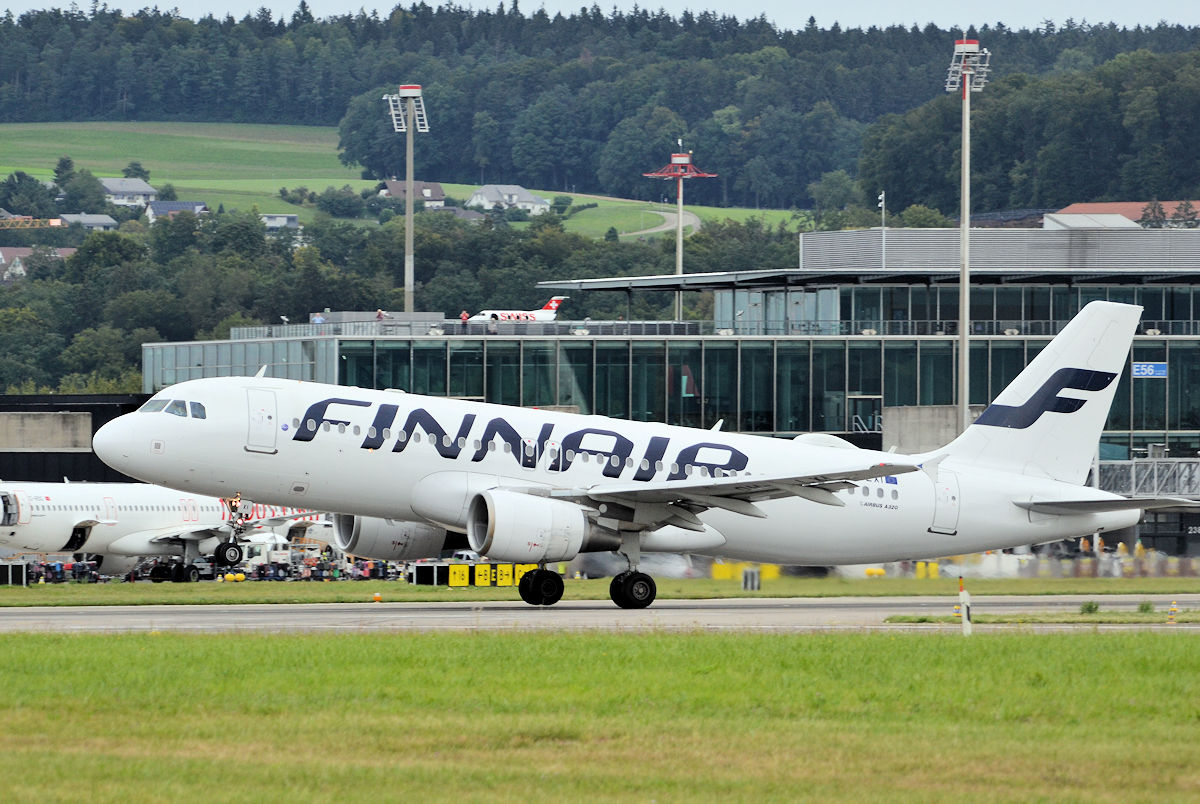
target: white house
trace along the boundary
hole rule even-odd
[[[144,180],[133,178],[100,178],[107,201],[116,205],[134,207],[146,206],[157,199],[157,191]]]
[[[118,222],[110,216],[105,214],[97,214],[81,213],[79,214],[64,214],[59,217],[68,225],[78,223],[87,231],[106,231],[118,229]]]
[[[11,247],[5,246],[0,248],[0,281],[7,282],[24,277],[27,273],[25,263],[35,252],[35,247]],[[75,248],[61,248],[37,247],[38,251],[47,257],[62,260],[77,252]]]
[[[422,201],[426,209],[433,209],[445,207],[445,193],[439,182],[414,181],[414,200]],[[390,198],[403,199],[405,195],[405,181],[386,180],[384,189],[379,192],[381,196]]]
[[[265,213],[260,216],[268,233],[280,231],[284,229],[300,229],[298,214],[277,213]]]
[[[480,207],[486,210],[490,210],[498,206],[505,209],[512,208],[526,209],[532,216],[550,211],[550,203],[542,198],[517,185],[484,185],[474,192],[464,206],[471,207]]]
[[[153,201],[146,206],[145,214],[150,224],[154,223],[158,217],[171,217],[178,212],[187,211],[197,215],[208,212],[208,207],[204,202],[198,201]]]

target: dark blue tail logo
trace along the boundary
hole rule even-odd
[[[1017,429],[1027,429],[1046,412],[1065,413],[1074,413],[1084,405],[1086,400],[1060,397],[1058,393],[1066,388],[1093,392],[1106,388],[1116,377],[1115,373],[1063,367],[1050,376],[1025,404],[1018,406],[1011,406],[992,404],[980,416],[974,424]]]

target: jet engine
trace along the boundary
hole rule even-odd
[[[617,534],[594,524],[587,517],[584,509],[570,502],[549,499],[518,492],[492,489],[476,495],[470,505],[467,524],[468,540],[473,550],[491,559],[506,562],[530,563],[571,560],[580,552],[616,550],[621,544]]]
[[[112,554],[84,554],[83,560],[97,562],[97,571],[106,576],[119,576],[127,574],[136,567],[143,557]]]
[[[333,514],[334,544],[342,551],[361,557],[392,561],[413,560],[423,558],[437,558],[446,541],[446,530],[431,525],[371,517],[362,517],[340,514]]]

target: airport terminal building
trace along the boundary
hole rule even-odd
[[[723,421],[723,428],[785,438],[805,432],[831,432],[863,446],[887,448],[882,436],[887,408],[955,404],[959,261],[957,229],[874,229],[801,234],[796,268],[675,276],[553,281],[542,286],[560,292],[712,291],[715,319],[706,322],[562,321],[547,324],[504,322],[495,334],[430,315],[376,322],[373,314],[330,314],[324,323],[235,329],[229,341],[150,344],[143,346],[145,392],[191,378],[255,374],[264,364],[272,376],[458,397],[510,405],[555,406],[586,413],[707,428]],[[1101,484],[1115,492],[1200,495],[1200,461],[1161,460],[1200,457],[1200,230],[1114,229],[975,229],[971,237],[971,404],[985,405],[1083,305],[1098,298],[1145,307],[1127,371],[1121,377],[1101,446]],[[1191,514],[1159,513],[1143,527],[1143,541],[1170,552],[1190,551]]]

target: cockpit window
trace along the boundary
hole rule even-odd
[[[188,415],[187,410],[187,406],[185,402],[181,400],[171,400],[166,408],[166,412],[170,414],[185,417]]]
[[[165,408],[169,400],[157,398],[152,398],[145,403],[139,410],[139,412],[159,412]]]
[[[198,402],[190,402],[191,414],[192,418],[202,419],[206,419],[206,411],[204,405]]]

